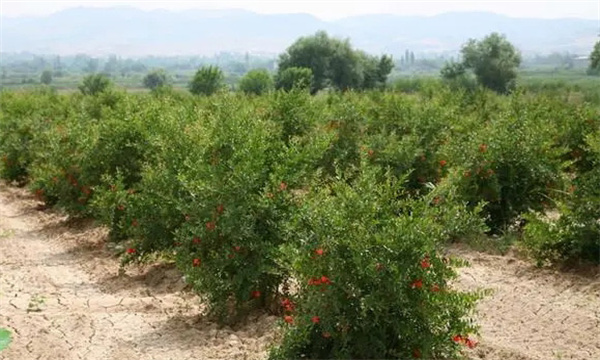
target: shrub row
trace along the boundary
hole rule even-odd
[[[281,344],[273,349],[271,358],[358,358],[455,357],[463,344],[473,346],[476,327],[468,319],[479,294],[458,292],[449,287],[457,261],[443,257],[443,244],[448,241],[506,229],[531,210],[545,211],[559,201],[571,209],[561,220],[564,228],[585,222],[592,233],[597,230],[598,207],[584,211],[594,195],[598,153],[592,134],[599,124],[595,111],[585,106],[565,104],[553,98],[516,93],[506,98],[485,92],[462,93],[441,87],[424,95],[407,96],[391,92],[335,93],[313,96],[299,90],[256,96],[224,93],[202,99],[170,92],[133,96],[110,89],[93,96],[59,95],[49,92],[0,94],[0,170],[3,178],[28,184],[37,197],[76,216],[92,216],[110,228],[111,241],[124,242],[123,262],[140,261],[157,253],[171,254],[193,288],[204,298],[211,312],[222,321],[235,321],[252,309],[265,308],[281,314],[285,333]],[[579,257],[594,244],[578,233],[552,232],[552,243],[539,243],[540,234],[555,231],[531,220],[525,242],[539,259],[558,253],[558,258]]]

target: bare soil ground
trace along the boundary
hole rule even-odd
[[[179,274],[173,267],[161,264],[130,268],[124,273],[119,273],[119,261],[105,247],[106,231],[88,222],[74,222],[54,212],[36,210],[37,202],[23,190],[0,185],[0,327],[10,328],[15,338],[9,348],[0,354],[0,359],[13,360],[44,359],[179,359],[265,359],[267,348],[275,336],[275,317],[265,315],[253,317],[237,328],[221,328],[202,316],[202,306],[197,297],[187,292]],[[458,286],[465,289],[487,288],[494,292],[478,305],[478,320],[482,327],[480,345],[468,354],[469,358],[493,360],[600,359],[600,279],[595,269],[579,274],[537,269],[532,265],[513,256],[495,256],[453,247],[453,253],[470,261],[471,267],[461,269]]]
[[[35,210],[38,203],[23,191],[0,185],[0,327],[7,327],[13,334],[13,343],[0,354],[0,359],[13,360],[46,359],[125,360],[144,359],[263,359],[272,337],[276,318],[267,316],[256,317],[235,329],[218,327],[201,315],[202,307],[197,297],[185,291],[180,273],[170,266],[158,265],[127,269],[126,274],[119,274],[119,261],[104,247],[107,232],[88,223],[72,223],[65,216]]]

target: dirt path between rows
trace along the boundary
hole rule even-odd
[[[175,269],[164,264],[130,269],[119,275],[119,262],[105,247],[106,231],[89,223],[75,223],[53,212],[36,210],[37,203],[24,191],[0,185],[0,327],[7,327],[14,333],[14,342],[0,355],[0,359],[13,360],[44,359],[129,359],[265,359],[268,344],[272,341],[276,318],[269,316],[256,316],[237,329],[219,328],[201,315],[202,308],[197,297],[185,291],[181,277]],[[478,322],[482,325],[480,346],[469,354],[469,358],[492,360],[600,359],[600,280],[596,274],[577,275],[537,269],[513,256],[494,256],[454,248],[452,252],[470,261],[472,267],[461,269],[459,285],[466,289],[487,288],[495,292],[479,304]]]
[[[125,360],[146,359],[264,359],[276,318],[263,316],[249,320],[248,324],[237,329],[219,328],[201,316],[201,307],[197,298],[183,290],[184,286],[176,270],[166,266],[153,266],[137,269],[129,269],[119,277],[119,261],[104,249],[105,231],[88,224],[68,224],[66,217],[35,210],[37,203],[22,190],[0,186],[0,327],[9,328],[15,337],[8,349],[0,353],[0,359],[13,360],[46,359]]]

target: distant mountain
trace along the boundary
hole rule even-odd
[[[241,10],[192,10],[175,12],[163,10],[145,11],[129,7],[97,8],[78,7],[69,9],[44,17],[1,18],[2,52],[22,52],[70,54],[85,53],[96,55],[117,54],[124,56],[151,55],[208,55],[222,51],[279,53],[300,36],[312,34],[318,30],[326,30],[332,35],[350,38],[355,46],[374,53],[402,54],[406,48],[418,53],[455,53],[467,39],[481,37],[493,31],[503,33],[526,54],[570,51],[579,54],[589,54],[598,34],[597,21],[578,19],[536,19],[512,18],[492,13],[448,13],[431,17],[386,15],[368,15],[351,17],[328,22],[307,14],[287,14],[267,15]]]

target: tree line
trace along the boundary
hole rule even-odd
[[[259,95],[274,89],[289,90],[295,87],[307,89],[313,94],[323,90],[334,90],[338,91],[375,89],[384,87],[390,74],[394,67],[394,61],[390,55],[372,56],[361,50],[353,48],[349,40],[332,37],[322,30],[313,35],[299,38],[279,56],[274,76],[267,68],[254,69],[245,73],[238,83],[239,90],[245,93]],[[442,79],[450,84],[466,88],[480,86],[487,88],[499,93],[508,93],[516,86],[517,72],[522,60],[521,52],[501,34],[493,33],[480,40],[470,39],[462,46],[460,61],[448,61],[440,72]],[[223,70],[219,67],[214,65],[201,66],[195,73],[188,85],[188,90],[194,95],[210,95],[225,87]],[[170,87],[169,75],[162,69],[149,71],[143,80],[143,85],[153,91],[159,91]],[[86,88],[93,84],[100,86],[99,90],[86,90],[87,94],[99,91],[109,84],[108,79],[100,80],[103,75],[95,74],[87,77],[82,87]],[[595,46],[590,58],[589,74],[600,74],[600,42]],[[401,62],[406,63],[414,63],[414,53],[407,51]],[[49,84],[51,80],[51,73],[44,72],[41,79],[42,83]]]

